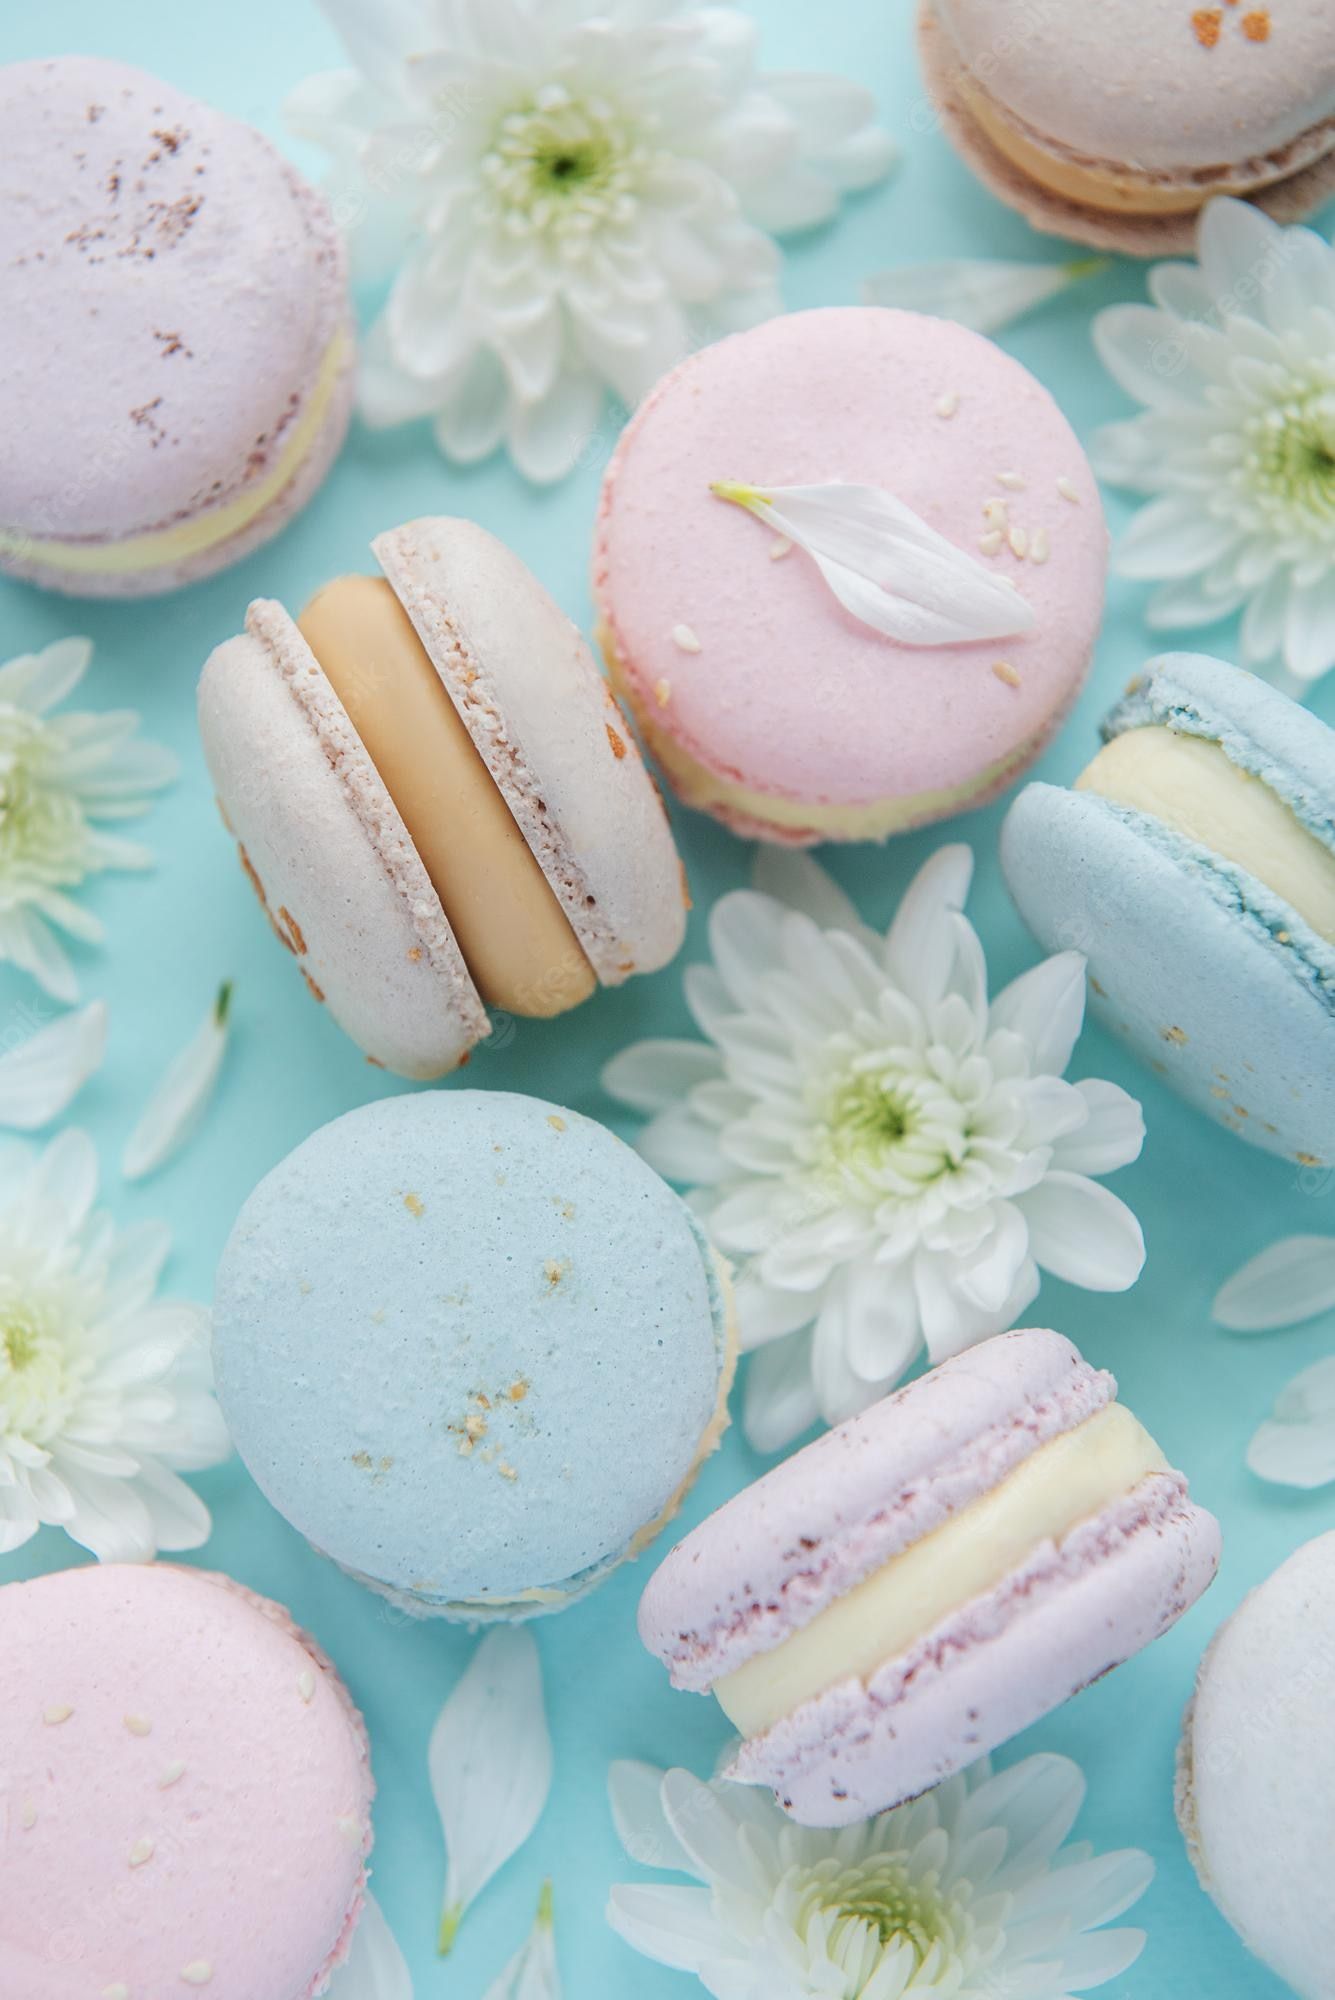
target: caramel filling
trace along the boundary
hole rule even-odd
[[[550,1017],[576,1006],[595,990],[596,977],[543,870],[530,850],[393,589],[381,578],[345,575],[318,592],[297,622],[386,787],[431,880],[478,991],[486,1004],[521,1016]]]

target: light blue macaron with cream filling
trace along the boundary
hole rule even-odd
[[[1092,1008],[1186,1098],[1249,1141],[1309,1167],[1335,1165],[1335,732],[1275,688],[1240,669],[1205,655],[1169,654],[1153,661],[1102,726],[1105,746],[1071,790],[1033,782],[1015,799],[1002,829],[1001,858],[1010,890],[1023,918],[1045,948],[1078,948],[1088,958]]]
[[[398,1096],[354,1111],[319,1130],[263,1179],[243,1208],[223,1254],[216,1289],[214,1354],[219,1396],[239,1452],[267,1498],[321,1551],[409,1612],[472,1621],[558,1610],[593,1587],[665,1525],[725,1427],[735,1352],[728,1281],[687,1207],[635,1153],[594,1121],[532,1097],[478,1091]]]

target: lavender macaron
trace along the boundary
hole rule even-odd
[[[4,273],[5,368],[0,373],[0,570],[72,596],[129,597],[165,591],[219,571],[273,537],[313,494],[341,446],[351,411],[354,343],[343,254],[329,207],[258,132],[137,69],[99,58],[67,57],[0,68],[0,268]]]
[[[913,1797],[986,1754],[1162,1634],[1208,1587],[1218,1564],[1220,1531],[1130,1412],[1117,1402],[1114,1378],[1090,1367],[1059,1333],[1030,1329],[998,1337],[946,1363],[816,1441],[726,1504],[672,1550],[643,1593],[640,1634],[680,1688],[713,1693],[744,1739],[726,1771],[735,1781],[771,1787],[784,1811],[806,1826],[846,1826]]]

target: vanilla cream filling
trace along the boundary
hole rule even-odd
[[[1288,156],[1270,165],[1253,162],[1232,172],[1224,165],[1207,183],[1158,180],[1133,170],[1073,161],[1051,150],[1018,126],[985,90],[965,73],[956,73],[954,83],[972,118],[995,147],[1032,181],[1067,200],[1107,212],[1146,216],[1192,214],[1214,196],[1245,194],[1292,175],[1301,163]]]
[[[402,819],[436,892],[477,989],[487,1004],[524,1017],[547,1017],[561,1013],[589,997],[598,982],[567,918],[395,593],[385,579],[347,575],[321,590],[297,620],[301,631],[344,708]]]
[[[1158,1446],[1128,1410],[1113,1403],[1069,1432],[1052,1439],[1024,1460],[1001,1484],[899,1554],[777,1646],[716,1683],[712,1691],[734,1726],[748,1739],[764,1733],[808,1701],[852,1677],[867,1681],[884,1663],[903,1654],[950,1615],[997,1586],[1046,1542],[1060,1542],[1077,1526],[1132,1491],[1148,1475],[1168,1469]]]
[[[1223,859],[1237,863],[1286,902],[1318,934],[1335,945],[1335,855],[1304,827],[1294,811],[1262,780],[1233,763],[1218,742],[1153,725],[1126,731],[1108,743],[1077,781],[1076,787],[1157,819]]]
[[[0,558],[22,558],[71,575],[113,576],[131,574],[181,562],[211,550],[244,530],[275,501],[301,467],[317,442],[347,358],[349,336],[341,329],[327,347],[313,388],[290,431],[287,441],[266,476],[233,500],[169,527],[102,543],[32,538],[12,531],[0,531]]]
[[[748,788],[709,770],[660,727],[623,668],[609,629],[602,626],[598,637],[614,688],[634,715],[650,752],[670,777],[674,789],[686,803],[701,811],[719,811],[795,833],[810,832],[847,841],[881,840],[932,818],[954,816],[981,802],[1036,756],[1049,732],[1045,728],[990,765],[966,784],[865,803],[808,802]]]

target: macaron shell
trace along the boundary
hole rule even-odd
[[[1247,6],[1216,18],[1216,39],[1197,33],[1191,0],[1146,5],[1146,0],[1101,0],[1097,6],[1064,7],[1057,21],[1016,12],[1013,0],[935,0],[936,15],[957,56],[976,73],[991,96],[1037,135],[1065,146],[1080,158],[1181,178],[1194,171],[1207,176],[1251,158],[1269,158],[1295,145],[1335,116],[1335,44],[1327,0],[1280,0],[1271,8]]]
[[[1004,1480],[1027,1456],[1108,1406],[1117,1391],[1112,1376],[1092,1369],[1064,1336],[1046,1329],[1025,1329],[998,1336],[946,1362],[819,1438],[728,1501],[670,1552],[646,1587],[639,1613],[640,1636],[670,1667],[674,1685],[701,1690],[779,1643],[898,1554]]]
[[[1220,861],[1159,822],[1093,795],[1035,783],[1026,787],[1008,811],[1000,839],[1003,871],[1020,915],[1046,950],[1079,949],[1089,962],[1091,1008],[1189,1101],[1253,1144],[1308,1166],[1335,1162],[1335,953],[1283,901],[1242,870]]]
[[[41,578],[73,594],[130,595],[209,573],[268,539],[317,484],[346,431],[352,393],[352,349],[344,251],[327,204],[258,132],[143,72],[96,57],[16,64],[0,72],[0,110],[7,135],[5,177],[12,198],[0,202],[0,262],[8,271],[6,333],[12,364],[0,386],[0,421],[10,444],[0,475],[0,522],[40,539],[111,541],[188,521],[234,501],[266,474],[297,421],[337,335],[348,338],[348,353],[317,439],[300,470],[263,514],[221,546],[164,569],[103,578],[52,571]],[[31,575],[42,569],[38,552],[11,567]]]
[[[1335,1899],[1330,1892],[1331,1853],[1335,1850],[1335,1736],[1330,1721],[1335,1669],[1335,1534],[1326,1533],[1303,1546],[1249,1596],[1215,1636],[1201,1664],[1195,1695],[1187,1713],[1179,1757],[1177,1803],[1179,1821],[1201,1884],[1249,1948],[1306,2000],[1329,2000],[1335,1986]]]
[[[1034,757],[1075,697],[1089,662],[1103,602],[1108,540],[1097,488],[1081,447],[1051,397],[1023,367],[983,337],[952,323],[889,309],[835,308],[787,315],[691,356],[652,392],[629,423],[605,477],[594,564],[594,588],[616,666],[653,739],[665,738],[722,782],[813,811],[812,838],[819,806],[865,808],[926,797],[972,804]],[[1016,585],[1037,614],[1032,631],[1006,640],[927,648],[898,645],[844,611],[811,559],[797,547],[776,561],[774,531],[709,491],[717,479],[783,484],[846,482],[887,487],[938,531]],[[979,549],[989,499],[1008,504],[1015,525],[1049,537],[1049,559],[1034,564],[1002,545],[989,557]],[[938,803],[916,813],[925,819],[952,808]]]
[[[987,1754],[1163,1634],[1209,1585],[1218,1567],[1220,1536],[1215,1519],[1188,1502],[1180,1474],[1155,1475],[1055,1546],[1048,1543],[996,1590],[980,1597],[933,1631],[910,1653],[887,1664],[869,1683],[847,1681],[802,1707],[764,1735],[740,1746],[726,1773],[740,1782],[769,1785],[783,1809],[804,1826],[847,1826],[920,1793]]]
[[[204,752],[220,802],[252,884],[310,987],[371,1061],[403,1075],[427,1080],[454,1069],[490,1027],[436,895],[405,828],[341,706],[292,620],[275,602],[258,601],[248,612],[246,633],[217,648],[205,666],[199,689],[199,720]]]
[[[684,938],[687,906],[681,865],[663,808],[633,738],[580,633],[511,550],[472,521],[425,517],[376,538],[374,551],[603,985],[618,985],[633,973],[657,970],[676,954]]]
[[[708,1443],[731,1365],[728,1297],[689,1209],[632,1150],[595,1122],[543,1101],[503,1092],[458,1090],[390,1097],[320,1129],[267,1175],[245,1204],[222,1257],[215,1294],[214,1353],[220,1398],[239,1451],[265,1494],[317,1547],[357,1575],[464,1619],[485,1615],[493,1599],[526,1614],[554,1607],[540,1598],[509,1606],[521,1593],[578,1587],[626,1557],[641,1531],[669,1508]]]
[[[0,1711],[0,1840],[5,1894],[0,1913],[0,1990],[17,2000],[89,2000],[120,1984],[137,2000],[190,1990],[183,1968],[207,1965],[209,2000],[303,2000],[322,1991],[346,1952],[363,1898],[373,1789],[362,1722],[329,1662],[281,1608],[207,1572],[162,1565],[141,1568],[111,1565],[56,1573],[0,1591],[6,1699]]]
[[[926,0],[917,18],[920,62],[929,97],[953,147],[987,189],[1024,218],[1035,230],[1104,251],[1150,259],[1192,254],[1196,238],[1196,215],[1141,216],[1104,211],[1070,201],[1034,181],[1001,153],[976,122],[960,96],[956,81],[958,62],[930,3]],[[1247,197],[1280,224],[1302,222],[1335,194],[1335,157],[1335,152]],[[1088,104],[1088,90],[1077,89],[1073,101]]]

